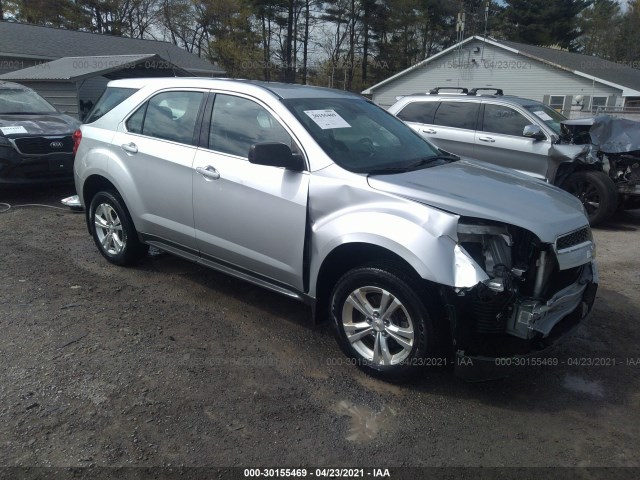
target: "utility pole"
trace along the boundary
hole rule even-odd
[[[490,1],[487,1],[485,7],[485,13],[484,34],[484,40],[482,48],[481,61],[483,61],[484,57],[484,50],[486,42],[488,24]]]

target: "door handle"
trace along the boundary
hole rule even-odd
[[[132,142],[131,142],[127,144],[122,144],[121,147],[124,151],[128,152],[133,154],[138,153],[138,148],[136,144]]]
[[[481,141],[489,143],[493,143],[496,141],[491,137],[478,137],[478,140]]]
[[[209,165],[205,167],[198,167],[196,168],[196,172],[200,174],[204,177],[205,177],[205,180],[216,180],[220,178],[220,173],[212,166]]]
[[[428,134],[437,134],[437,131],[433,129],[422,129],[422,132]]]

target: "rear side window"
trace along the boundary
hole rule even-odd
[[[533,123],[521,114],[510,107],[499,105],[485,104],[483,123],[483,131],[500,134],[515,136],[522,136],[524,127]]]
[[[404,121],[428,124],[432,124],[433,122],[435,111],[438,105],[438,102],[431,101],[429,102],[414,102],[407,105],[396,115],[399,118]]]
[[[114,108],[138,90],[131,88],[108,87],[102,95],[92,110],[87,116],[84,123],[92,123],[96,121]]]
[[[194,133],[198,114],[204,94],[200,92],[169,91],[161,93],[156,95],[142,105],[134,114],[130,116],[126,123],[127,130],[132,133],[136,133],[161,139],[187,144],[193,144]]]
[[[441,102],[439,108],[437,109],[433,123],[436,125],[466,129],[475,129],[479,108],[479,104],[470,102]]]

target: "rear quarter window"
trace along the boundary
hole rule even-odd
[[[112,87],[108,87],[102,95],[94,107],[89,113],[84,121],[86,124],[95,122],[118,105],[135,93],[137,89],[132,88]]]

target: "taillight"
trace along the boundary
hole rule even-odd
[[[73,150],[73,154],[75,155],[79,147],[80,143],[82,139],[82,133],[80,129],[78,129],[73,133],[72,138],[74,143]]]

